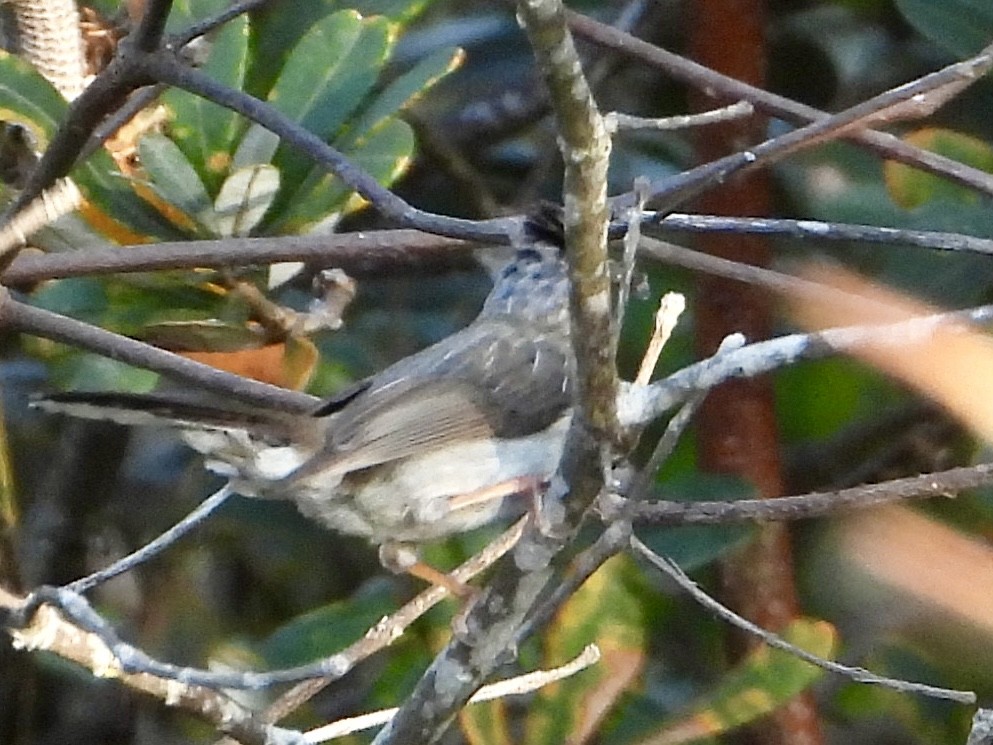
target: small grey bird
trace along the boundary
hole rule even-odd
[[[524,513],[531,503],[528,498],[557,468],[571,418],[575,359],[571,348],[567,268],[557,248],[539,245],[521,250],[500,273],[477,318],[466,328],[323,401],[311,417],[237,406],[207,406],[164,394],[137,395],[73,393],[53,395],[37,402],[39,408],[130,424],[164,418],[181,427],[186,442],[205,455],[207,468],[231,479],[236,491],[248,496],[293,500],[303,513],[335,531],[365,537],[375,544],[420,543],[481,526],[498,517]]]

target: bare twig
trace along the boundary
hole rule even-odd
[[[609,131],[613,133],[628,130],[641,130],[672,131],[730,121],[751,116],[754,112],[754,106],[745,100],[730,105],[702,113],[658,118],[645,118],[612,111],[604,117]]]
[[[399,274],[436,271],[440,268],[465,268],[475,265],[468,251],[473,244],[411,230],[392,230],[329,235],[280,236],[261,238],[231,238],[216,240],[172,242],[54,254],[32,254],[19,256],[1,276],[5,286],[23,286],[49,279],[118,273],[140,272],[194,267],[215,268],[241,267],[291,261],[304,262],[315,268],[338,267],[355,277],[380,276],[395,271]]]
[[[643,386],[648,384],[657,364],[663,348],[667,342],[686,306],[685,296],[679,293],[671,292],[665,294],[660,300],[658,309],[655,316],[653,331],[641,362],[634,384]]]
[[[276,134],[284,141],[339,177],[342,181],[372,203],[379,212],[402,226],[414,228],[439,235],[508,244],[521,238],[522,218],[510,217],[476,221],[448,217],[422,211],[410,205],[352,162],[341,153],[273,107],[245,93],[221,85],[202,72],[186,67],[173,55],[160,53],[142,58],[142,69],[149,77],[195,94],[245,116]]]
[[[487,685],[479,689],[469,700],[469,704],[479,703],[509,696],[526,694],[579,673],[600,660],[600,650],[591,643],[578,656],[561,666],[547,670],[539,670]],[[359,731],[382,725],[390,721],[400,709],[392,708],[341,720],[306,732],[305,736],[307,743],[321,743]]]
[[[205,500],[178,523],[139,549],[116,561],[112,565],[70,583],[66,588],[77,593],[83,593],[119,575],[129,571],[159,554],[186,534],[200,525],[224,503],[233,493],[231,485],[227,484]]]
[[[286,704],[297,705],[332,680],[342,677],[359,661],[395,641],[409,624],[446,596],[447,589],[433,586],[392,616],[384,618],[367,632],[365,637],[344,650],[320,661],[287,669],[268,672],[214,672],[176,665],[155,660],[138,648],[121,640],[110,624],[97,613],[83,596],[68,588],[41,587],[24,599],[0,592],[0,609],[5,611],[12,634],[32,647],[49,650],[50,633],[39,629],[48,628],[53,617],[63,626],[89,638],[86,649],[75,652],[61,648],[50,650],[88,667],[100,676],[147,676],[165,684],[176,684],[170,691],[173,696],[193,688],[258,690],[285,683],[317,680],[316,686],[294,690],[263,718],[269,721],[284,715]],[[523,519],[452,574],[467,578],[489,566],[513,546],[520,537]]]
[[[200,388],[249,403],[301,413],[311,412],[318,402],[315,397],[244,378],[65,316],[30,306],[15,300],[4,289],[0,294],[0,326],[21,332],[76,346],[116,360],[158,372],[171,378],[192,383]]]
[[[770,646],[787,652],[806,662],[859,683],[878,685],[903,693],[914,693],[933,698],[949,700],[966,704],[976,703],[976,696],[974,692],[942,688],[929,685],[885,677],[860,667],[849,666],[823,659],[789,643],[776,634],[754,624],[720,603],[696,585],[677,564],[667,557],[656,554],[638,539],[632,535],[631,546],[635,553],[671,578],[699,604],[723,620],[757,637]]]
[[[950,323],[987,323],[993,320],[993,304],[961,311],[942,313],[893,324],[839,328],[807,334],[792,334],[753,344],[721,354],[686,367],[664,379],[646,387],[630,386],[625,389],[618,403],[619,418],[623,426],[639,426],[654,419],[682,402],[702,387],[712,387],[726,380],[755,377],[800,361],[819,359],[841,353],[865,341],[898,345],[933,334],[935,328]]]
[[[761,234],[812,240],[841,241],[879,243],[987,254],[993,254],[993,240],[958,233],[912,230],[897,228],[827,222],[812,220],[780,219],[753,217],[732,217],[673,213],[663,216],[646,213],[644,219],[654,222],[660,228],[698,233],[723,232],[738,234]]]
[[[743,100],[751,102],[761,112],[796,123],[805,123],[828,117],[827,113],[728,77],[610,26],[570,11],[567,15],[571,30],[587,40],[614,49],[663,69],[674,78],[703,91],[709,95],[734,101]],[[880,155],[935,174],[987,195],[993,195],[993,176],[981,170],[907,144],[891,134],[872,131],[861,131],[847,134],[851,139]]]
[[[743,521],[779,521],[807,519],[839,514],[856,509],[864,509],[899,501],[953,496],[963,491],[993,485],[993,464],[979,464],[840,490],[781,497],[773,500],[753,499],[730,501],[634,501],[614,496],[601,499],[601,512],[607,521],[619,514],[639,524],[672,525],[707,524],[724,524]]]
[[[43,605],[36,610],[27,626],[9,631],[15,646],[25,649],[41,649],[82,665],[93,672],[96,677],[116,678],[133,689],[153,696],[166,704],[192,713],[210,723],[220,731],[247,745],[269,745],[277,736],[277,729],[264,723],[226,696],[216,691],[193,685],[185,685],[144,673],[130,673],[123,671],[116,661],[114,654],[99,636],[63,619],[55,608]],[[0,588],[0,608],[9,610],[20,607],[24,600]],[[287,734],[283,742],[293,742],[287,730],[280,731]]]

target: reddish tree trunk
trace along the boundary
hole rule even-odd
[[[783,495],[783,485],[772,387],[768,379],[729,382],[712,392],[702,408],[697,423],[701,467],[707,470],[738,475],[748,479],[766,499]],[[754,542],[725,561],[721,571],[725,600],[741,614],[767,628],[779,629],[798,614],[789,532],[785,524],[763,526]],[[696,0],[691,18],[691,55],[700,63],[759,87],[765,80],[764,0]],[[769,336],[772,311],[766,291],[720,278],[706,277],[699,281],[696,308],[697,349],[702,356],[712,354],[726,334],[742,331],[750,341]],[[701,212],[737,216],[769,214],[769,178],[764,171],[733,181],[701,198],[696,206]],[[771,716],[761,740],[797,745],[824,741],[812,697],[801,696]],[[763,141],[765,122],[757,116],[751,120],[701,128],[696,134],[698,160],[705,162]],[[769,263],[769,247],[762,237],[710,235],[700,240],[700,247],[710,253],[740,262],[763,266]],[[697,112],[728,103],[698,95],[690,102]]]

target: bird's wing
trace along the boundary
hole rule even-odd
[[[374,376],[362,390],[350,398],[329,417],[326,447],[290,478],[300,478],[327,469],[342,473],[409,457],[457,442],[494,436],[504,438],[536,433],[558,420],[570,403],[571,355],[567,345],[556,337],[529,330],[512,330],[494,321],[472,326]]]

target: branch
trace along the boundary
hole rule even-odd
[[[894,244],[903,244],[916,247],[987,254],[993,254],[993,240],[957,233],[826,222],[814,220],[780,219],[756,217],[734,217],[672,213],[662,216],[647,213],[643,219],[654,223],[658,228],[697,233],[724,232],[738,234],[759,234],[811,240],[843,241]]]
[[[93,275],[140,272],[200,267],[211,268],[231,268],[291,261],[304,262],[317,269],[337,266],[355,277],[378,276],[394,272],[406,276],[412,272],[473,266],[475,262],[467,251],[474,244],[411,230],[390,230],[328,235],[312,235],[169,242],[73,252],[46,254],[31,253],[19,256],[0,276],[4,286],[25,287],[44,280]]]
[[[466,617],[465,632],[454,637],[432,663],[394,719],[376,736],[374,743],[436,742],[442,737],[454,717],[508,652],[513,653],[516,634],[552,575],[563,570],[560,552],[603,485],[602,444],[613,440],[616,433],[615,401],[617,388],[606,243],[609,216],[606,198],[606,179],[610,142],[582,72],[582,68],[564,23],[563,8],[557,0],[519,0],[518,15],[527,32],[550,93],[558,120],[559,140],[565,164],[563,221],[572,288],[570,306],[573,344],[577,355],[577,407],[559,471],[546,498],[554,503],[568,495],[563,513],[552,520],[554,536],[530,526],[515,550],[515,563],[505,563]]]
[[[902,693],[915,693],[938,699],[950,700],[958,703],[971,704],[976,702],[976,696],[974,692],[941,688],[919,683],[885,677],[860,667],[848,666],[818,657],[787,642],[777,635],[754,624],[720,603],[697,586],[676,563],[667,557],[657,555],[635,537],[631,538],[631,547],[635,553],[671,578],[699,604],[719,618],[757,637],[771,647],[785,651],[806,662],[859,683],[879,685]]]
[[[640,502],[613,495],[601,500],[600,512],[607,522],[621,516],[642,525],[724,524],[745,521],[789,521],[834,515],[850,509],[865,509],[897,501],[953,496],[963,491],[993,484],[993,463],[985,463],[916,476],[832,491],[767,499],[753,499],[733,501],[660,501]]]
[[[155,697],[166,704],[189,712],[210,723],[220,731],[247,745],[267,745],[278,741],[277,729],[260,721],[257,717],[223,694],[206,688],[193,685],[183,685],[144,673],[127,673],[117,664],[114,654],[100,637],[64,620],[58,611],[51,607],[42,606],[37,609],[29,623],[21,629],[9,630],[15,647],[30,650],[39,649],[48,651],[87,668],[98,678],[116,678],[129,687]],[[0,587],[0,610],[20,607],[25,601]],[[285,734],[281,742],[293,742],[287,730],[281,730]]]
[[[629,34],[574,12],[567,13],[570,27],[575,33],[589,41],[624,53],[664,70],[672,77],[710,95],[733,101],[747,100],[764,113],[795,123],[804,124],[829,116],[826,112],[769,92],[723,75]],[[993,176],[983,171],[905,143],[893,135],[872,131],[860,131],[846,135],[851,141],[866,147],[879,155],[940,176],[987,195],[993,195]],[[974,59],[989,54],[987,49]],[[958,64],[970,65],[970,60]]]
[[[0,289],[0,326],[82,348],[109,358],[154,371],[176,380],[187,382],[203,390],[213,392],[248,403],[304,414],[312,411],[318,402],[315,397],[241,377],[129,338],[62,315],[27,305],[13,299],[5,289]]]
[[[150,78],[197,95],[240,114],[264,127],[336,176],[370,202],[380,214],[395,221],[400,225],[439,235],[474,240],[494,242],[505,245],[514,241],[521,235],[523,219],[511,217],[477,221],[454,218],[422,211],[412,206],[381,184],[372,176],[354,164],[340,152],[273,107],[245,93],[221,85],[204,73],[186,66],[170,53],[160,52],[141,59],[141,67]]]
[[[727,380],[755,377],[803,360],[815,360],[845,352],[869,340],[878,343],[901,345],[932,336],[936,328],[949,323],[987,323],[993,320],[993,304],[970,309],[937,314],[892,324],[838,328],[806,334],[791,334],[722,353],[688,366],[648,387],[625,386],[619,401],[618,415],[623,427],[640,426],[655,419],[686,400],[698,389],[712,387]]]

